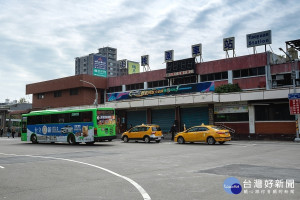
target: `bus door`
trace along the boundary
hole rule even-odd
[[[27,117],[22,117],[21,126],[21,141],[27,141]]]

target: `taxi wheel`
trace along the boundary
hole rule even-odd
[[[210,146],[211,145],[215,144],[216,141],[215,140],[213,137],[209,137],[207,138],[207,142]]]
[[[124,136],[123,139],[123,140],[126,144],[129,140],[127,136]]]
[[[219,144],[224,144],[225,142],[226,141],[223,141],[219,142]]]
[[[150,139],[147,135],[146,137],[145,135],[144,140],[146,143],[150,143]]]
[[[185,142],[184,138],[183,137],[179,137],[177,140],[178,143],[180,144],[184,144]]]

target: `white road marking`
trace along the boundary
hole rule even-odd
[[[137,183],[131,179],[125,176],[119,174],[108,169],[95,165],[87,163],[74,160],[61,158],[54,157],[40,156],[28,155],[24,155],[10,154],[0,153],[0,154],[8,156],[19,156],[34,157],[38,158],[53,159],[67,161],[81,164],[97,168],[112,174],[125,180],[132,184],[140,193],[143,197],[144,200],[151,200],[151,198],[147,192]]]
[[[4,169],[6,167],[0,166],[0,168]]]

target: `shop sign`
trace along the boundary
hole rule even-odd
[[[171,73],[167,73],[166,76],[166,77],[170,77],[179,76],[190,74],[194,74],[194,70],[187,70],[185,71],[175,72]]]
[[[218,114],[231,113],[243,113],[248,112],[248,107],[247,103],[238,103],[234,104],[231,103],[227,104],[216,104],[214,108],[214,114]]]
[[[289,103],[290,111],[290,115],[299,115],[300,113],[300,93],[291,93],[293,94],[288,94]]]

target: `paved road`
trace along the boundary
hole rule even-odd
[[[147,144],[142,142],[124,143],[118,140],[112,142],[98,143],[92,146],[88,146],[83,144],[74,146],[66,144],[33,144],[20,141],[18,137],[14,139],[0,138],[0,199],[7,199],[14,200],[67,199],[136,200],[150,199],[165,200],[231,199],[300,199],[300,160],[299,152],[300,144],[291,142],[245,141],[233,141],[223,145],[189,144],[181,145],[168,141]],[[224,181],[230,177],[235,177],[243,188],[240,194],[234,195],[224,191]],[[262,188],[253,188],[259,186],[260,179]],[[265,182],[268,183],[269,188],[265,188]],[[272,181],[273,186],[267,181]],[[286,186],[288,180],[288,189]]]

